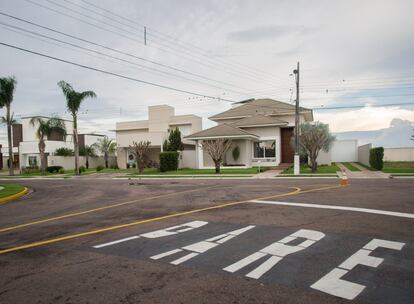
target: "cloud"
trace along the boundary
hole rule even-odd
[[[315,119],[329,124],[331,132],[362,131],[384,129],[395,123],[401,123],[402,119],[414,121],[414,111],[406,109],[402,109],[399,107],[365,107],[361,109],[337,112],[328,111],[324,112],[314,112]],[[399,120],[395,120],[395,118],[399,118]]]
[[[294,35],[303,34],[306,30],[302,27],[294,26],[272,25],[264,25],[266,26],[261,26],[239,31],[232,32],[227,35],[227,39],[238,42],[253,42],[261,40],[280,38],[281,36],[288,35]]]

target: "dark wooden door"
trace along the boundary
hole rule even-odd
[[[293,129],[294,131],[293,127],[289,127],[291,128],[281,128],[281,162],[284,163],[293,163],[294,159],[294,150],[291,143],[291,138],[292,138],[294,134]]]

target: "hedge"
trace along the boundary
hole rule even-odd
[[[159,156],[160,160],[160,171],[162,172],[171,171],[175,171],[178,169],[178,165],[179,153],[177,152],[170,151],[166,152],[161,152]]]
[[[52,173],[59,173],[59,170],[63,168],[62,166],[48,166],[46,169],[47,172]]]
[[[369,161],[370,165],[373,169],[380,170],[382,170],[383,166],[384,148],[382,147],[378,147],[376,148],[372,148],[370,151]]]

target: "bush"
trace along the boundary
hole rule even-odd
[[[370,150],[369,160],[370,166],[374,169],[378,170],[382,170],[383,166],[384,148],[382,147],[378,147]]]
[[[172,152],[161,152],[159,156],[160,160],[160,170],[161,172],[172,171],[176,171],[178,168],[178,162],[179,154],[178,152],[174,152],[170,151]]]
[[[32,167],[22,167],[21,170],[22,174],[29,174],[36,173],[40,173],[39,167],[38,166],[34,166]]]
[[[62,147],[57,149],[56,149],[54,154],[57,156],[72,156],[74,155],[74,151],[73,150],[69,148]]]
[[[119,169],[118,165],[112,165],[111,164],[110,169],[114,169],[115,170]]]
[[[99,172],[103,170],[104,168],[104,166],[100,165],[99,164],[96,168],[96,171]]]
[[[79,168],[79,172],[82,173],[86,171],[86,170],[85,166],[80,166]]]
[[[64,168],[60,168],[58,172],[60,174],[64,174],[65,172]]]
[[[46,169],[47,172],[52,173],[59,173],[59,170],[64,168],[61,166],[48,166]]]

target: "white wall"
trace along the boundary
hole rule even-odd
[[[384,161],[414,161],[414,148],[385,148],[384,151]]]
[[[356,162],[358,161],[358,157],[357,140],[335,140],[330,150],[331,152],[331,161],[334,162]]]
[[[180,155],[179,164],[179,168],[196,168],[196,150],[183,150],[185,151],[181,151]]]
[[[372,144],[364,144],[366,145],[359,146],[358,149],[358,162],[359,162],[367,166],[370,166],[369,160],[370,150],[372,148]]]
[[[74,165],[75,161],[73,156],[66,157],[62,156],[48,156],[48,166],[62,166],[64,169],[69,170],[74,169]],[[90,157],[89,160],[89,168],[96,168],[98,165],[105,166],[105,163],[103,157]],[[80,163],[80,166],[86,166],[86,158],[80,155],[79,159]],[[109,157],[109,166],[116,165],[116,157]]]

